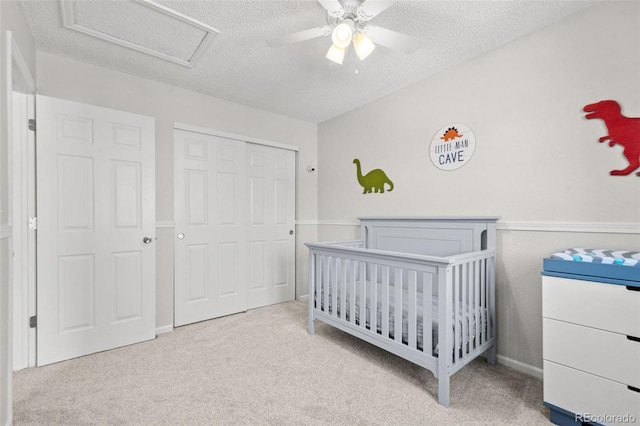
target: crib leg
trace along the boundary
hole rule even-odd
[[[310,302],[309,304],[309,326],[308,331],[309,329],[309,334],[316,334],[316,326],[313,317],[313,306]]]
[[[494,342],[494,345],[486,352],[487,354],[487,362],[491,365],[496,365],[497,361],[497,346]]]
[[[445,376],[447,377],[442,377],[438,378],[438,392],[439,404],[445,407],[449,407],[450,401],[449,402],[450,390],[450,376]]]

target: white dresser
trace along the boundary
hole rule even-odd
[[[572,278],[570,274],[543,273],[543,344],[544,402],[551,410],[551,422],[562,425],[587,423],[598,424],[640,424],[640,284],[625,285]]]

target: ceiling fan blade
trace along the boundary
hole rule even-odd
[[[371,26],[366,26],[365,31],[366,35],[376,44],[392,49],[401,51],[408,54],[414,53],[417,50],[422,46],[422,41],[410,36],[386,29],[381,27]]]
[[[323,26],[284,35],[273,39],[267,40],[267,45],[275,48],[290,44],[296,43],[319,37],[330,35],[332,30],[330,26]]]
[[[394,0],[365,0],[362,4],[358,9],[358,15],[362,18],[367,21],[371,19],[397,2]]]
[[[317,0],[332,16],[336,17],[340,17],[344,14],[344,10],[341,4],[338,0]]]

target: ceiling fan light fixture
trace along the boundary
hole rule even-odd
[[[376,46],[365,34],[361,33],[357,33],[353,38],[354,48],[360,60],[364,60],[367,57],[372,53]]]
[[[345,20],[334,28],[332,32],[332,40],[334,45],[340,48],[346,48],[351,42],[355,26],[352,20]]]
[[[345,54],[345,48],[342,48],[333,44],[332,45],[327,53],[326,58],[336,63],[341,65],[343,62]]]

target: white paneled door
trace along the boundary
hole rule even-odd
[[[42,365],[155,338],[155,126],[153,118],[41,96],[37,96],[37,239],[38,278],[37,299],[37,364]]]
[[[295,239],[293,235],[295,222],[295,151],[248,143],[247,148],[249,214],[248,245],[248,269],[249,273],[248,292],[248,309],[295,299]]]
[[[259,145],[212,135],[175,129],[174,159],[176,240],[175,253],[175,311],[174,324],[178,326],[244,311],[248,309],[293,299],[295,295],[295,238],[293,234],[295,215],[295,153],[289,150]]]

